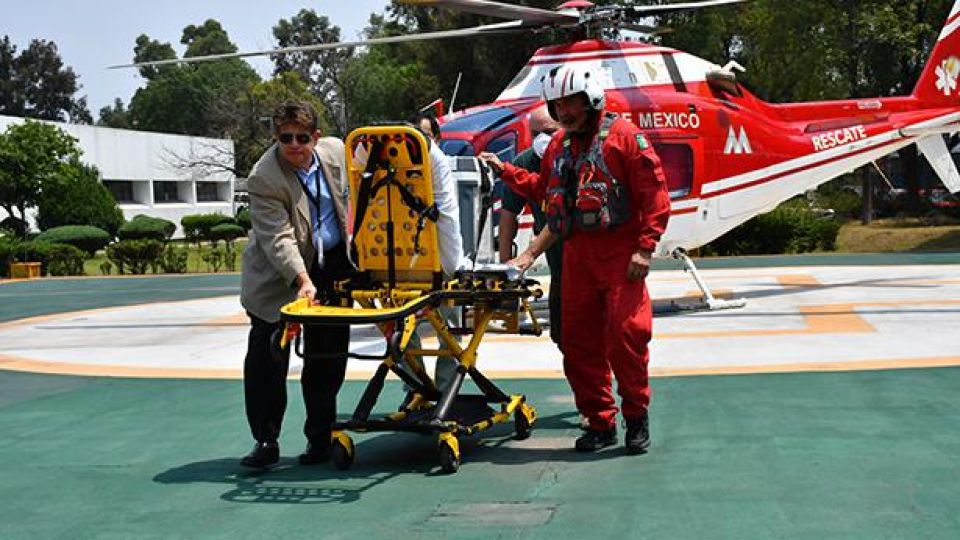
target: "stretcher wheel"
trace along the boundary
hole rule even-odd
[[[515,431],[515,440],[523,440],[530,437],[532,430],[533,424],[536,418],[536,410],[531,406],[524,402],[514,411]]]
[[[458,442],[456,438],[448,435],[446,438],[442,436],[439,446],[439,455],[441,468],[444,473],[451,474],[457,472],[461,462]]]
[[[351,468],[354,462],[354,450],[352,442],[348,443],[350,447],[349,449],[341,439],[337,438],[332,441],[331,454],[331,459],[335,467],[339,470],[347,470]]]
[[[518,410],[514,415],[515,425],[515,440],[524,440],[530,437],[532,430],[532,426],[530,422],[522,412]]]
[[[284,330],[282,326],[272,332],[270,338],[270,349],[269,347],[271,358],[276,362],[281,363],[285,361],[289,356],[290,343],[289,342],[285,348],[280,345],[283,335]]]

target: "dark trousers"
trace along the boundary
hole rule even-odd
[[[321,446],[330,444],[331,425],[336,419],[337,395],[345,377],[350,330],[348,325],[329,326],[303,325],[304,364],[301,375],[301,387],[306,410],[304,433],[312,445]],[[281,362],[274,360],[270,353],[270,338],[272,333],[281,327],[281,323],[271,323],[248,314],[252,320],[244,366],[244,383],[246,414],[253,438],[260,442],[274,442],[278,439],[287,403],[286,380],[289,363],[289,356]],[[350,277],[353,270],[342,245],[324,252],[324,269],[311,268],[311,279],[318,290],[318,295],[322,298],[325,291],[332,291],[334,282]],[[339,358],[315,358],[314,355],[340,353]]]

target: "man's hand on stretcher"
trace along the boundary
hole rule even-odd
[[[314,305],[316,301],[317,290],[310,278],[308,273],[303,272],[297,275],[298,288],[297,297],[300,298],[306,298],[310,300],[310,305]]]
[[[560,236],[550,231],[549,227],[545,227],[530,243],[526,250],[521,253],[515,258],[506,263],[516,267],[524,272],[532,266],[536,259],[554,243]]]

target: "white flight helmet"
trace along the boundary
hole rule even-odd
[[[553,69],[541,79],[542,85],[542,97],[546,102],[550,116],[556,121],[557,117],[552,101],[579,93],[586,94],[589,107],[596,111],[603,111],[605,104],[605,93],[599,82],[588,71],[570,66],[561,66]]]

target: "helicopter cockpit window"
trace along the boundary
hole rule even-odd
[[[530,65],[525,65],[517,74],[506,87],[504,91],[508,91],[514,88],[527,79],[531,71],[532,71]]]
[[[471,156],[475,155],[475,151],[473,145],[467,141],[462,139],[448,138],[443,138],[438,143],[440,148],[446,155],[453,156]]]
[[[507,162],[512,161],[516,155],[517,133],[513,130],[494,139],[487,144],[486,151],[496,154],[502,161]]]
[[[463,132],[479,132],[491,130],[508,123],[516,119],[516,115],[512,109],[504,107],[497,107],[486,109],[453,119],[445,123],[441,127],[442,133]]]
[[[688,144],[668,143],[656,143],[655,148],[657,153],[661,160],[671,200],[683,198],[690,194],[693,182],[693,153],[691,148]]]

